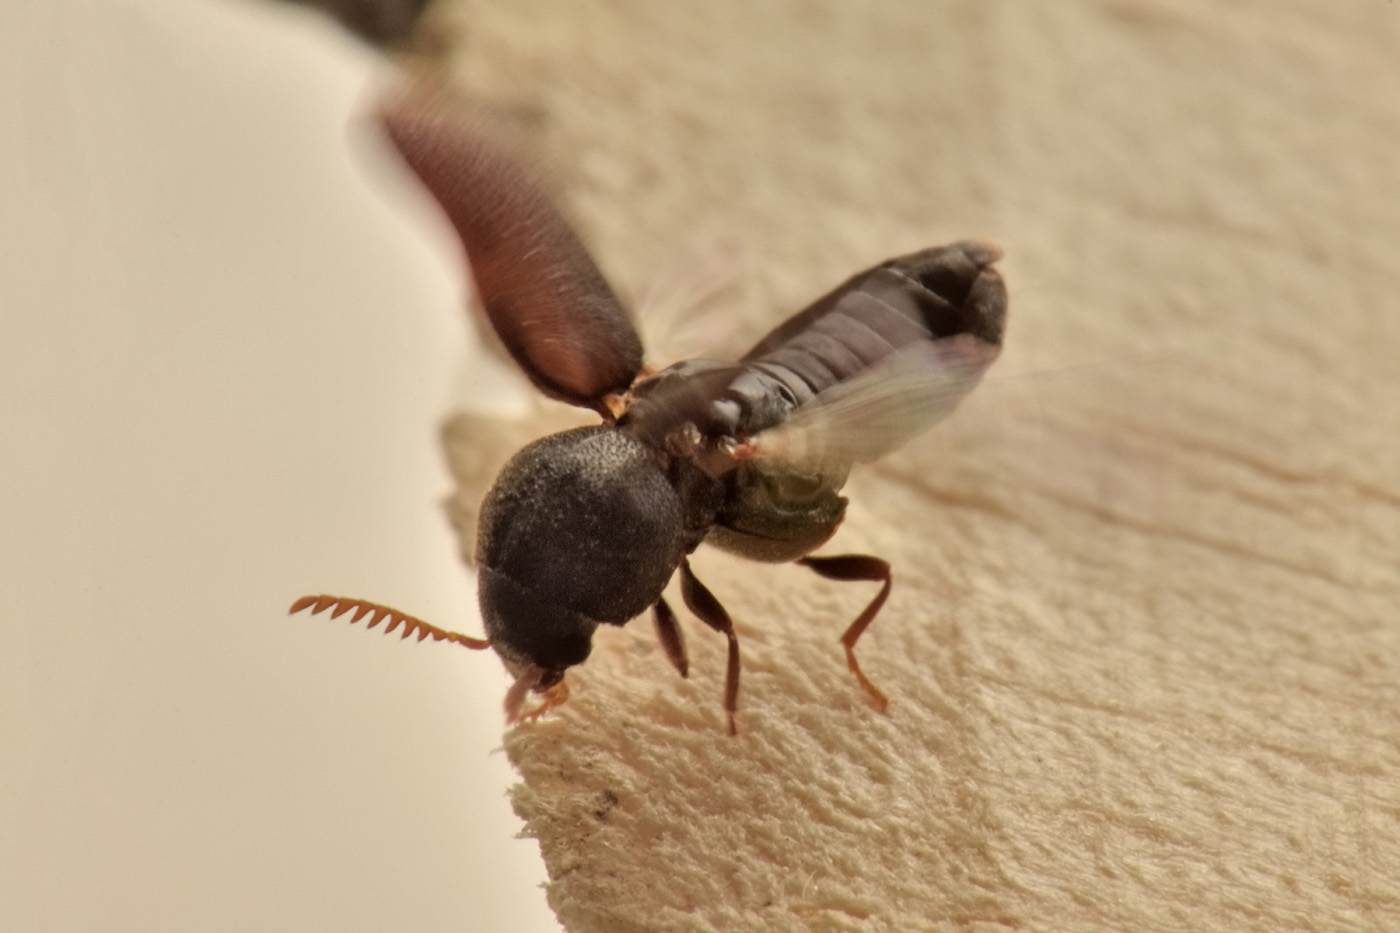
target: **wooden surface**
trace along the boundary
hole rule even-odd
[[[563,199],[619,290],[637,296],[656,271],[739,244],[731,313],[747,323],[778,319],[861,266],[929,244],[975,235],[1002,243],[1012,300],[1007,349],[990,380],[949,424],[849,483],[850,518],[827,552],[871,551],[895,564],[895,594],[861,646],[866,672],[895,699],[887,716],[871,710],[845,670],[835,638],[869,595],[863,586],[820,583],[800,568],[751,565],[702,550],[696,570],[735,615],[745,657],[740,737],[722,734],[723,641],[686,617],[693,674],[681,683],[663,659],[646,619],[602,635],[559,715],[509,733],[506,750],[525,780],[513,796],[551,871],[550,901],[569,930],[1392,929],[1400,925],[1400,385],[1400,272],[1400,11],[1392,4],[1091,2],[713,3],[683,9],[640,1],[537,3],[449,3],[435,13],[455,34],[454,81],[528,124],[538,149],[558,166]],[[457,425],[483,451],[515,443],[484,425]],[[469,504],[484,491],[479,474],[461,492]]]

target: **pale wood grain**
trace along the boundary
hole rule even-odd
[[[1013,297],[1007,349],[987,385],[934,435],[851,481],[852,513],[829,552],[870,550],[895,564],[895,594],[862,645],[864,668],[895,700],[887,717],[872,711],[845,670],[835,639],[869,588],[818,582],[800,568],[755,566],[702,552],[695,567],[736,616],[745,657],[740,738],[726,738],[719,711],[723,641],[687,619],[692,677],[679,683],[644,619],[602,637],[559,715],[509,733],[506,749],[525,780],[513,796],[551,871],[550,900],[569,930],[1386,929],[1400,927],[1400,385],[1397,376],[1400,231],[1400,15],[1388,4],[1169,3],[715,3],[682,7],[620,2],[451,5],[467,36],[453,65],[456,80],[488,100],[538,109],[540,146],[560,162],[568,202],[605,270],[633,293],[678,252],[734,235],[751,265],[733,300],[736,314],[773,321],[863,264],[934,242],[979,235],[1002,243]],[[490,449],[492,429],[465,425],[467,442]],[[461,494],[470,503],[483,492],[479,469]]]

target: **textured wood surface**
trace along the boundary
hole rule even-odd
[[[506,750],[525,780],[513,796],[551,871],[550,901],[570,931],[680,930],[1191,929],[1393,929],[1400,925],[1400,323],[1400,158],[1400,12],[1388,4],[1092,2],[713,3],[684,8],[638,1],[567,4],[447,3],[435,15],[461,38],[450,66],[459,85],[526,123],[539,150],[558,165],[562,196],[613,283],[636,296],[656,271],[728,245],[741,257],[730,310],[753,333],[867,263],[933,243],[974,235],[1001,243],[1013,298],[1006,354],[956,418],[897,456],[852,478],[850,519],[827,552],[871,551],[895,564],[895,594],[862,645],[865,670],[895,700],[887,716],[873,711],[845,670],[836,636],[869,596],[866,586],[822,583],[800,568],[751,565],[702,551],[695,568],[735,616],[745,656],[740,737],[726,738],[720,709],[723,641],[687,617],[692,677],[678,682],[645,619],[603,635],[559,714],[509,733]],[[516,443],[483,423],[459,422],[450,436],[481,451]],[[467,511],[485,488],[478,468],[461,490]]]

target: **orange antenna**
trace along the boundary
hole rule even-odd
[[[302,597],[293,603],[288,614],[295,614],[310,607],[312,616],[332,608],[331,618],[336,618],[353,609],[354,614],[349,621],[353,624],[372,613],[367,628],[374,628],[382,619],[389,618],[389,623],[383,631],[390,634],[403,625],[401,638],[406,639],[415,635],[420,642],[431,636],[434,641],[449,641],[474,650],[481,650],[490,647],[489,641],[438,628],[419,619],[382,605],[361,600],[324,595]]]

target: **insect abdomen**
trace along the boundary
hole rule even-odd
[[[1002,279],[992,264],[1001,256],[997,248],[970,240],[899,257],[851,278],[803,312],[786,321],[757,344],[742,360],[781,382],[791,392],[797,405],[836,383],[851,379],[897,350],[921,340],[933,340],[968,333],[995,346],[1002,341],[1007,297]]]

